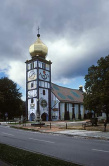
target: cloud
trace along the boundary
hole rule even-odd
[[[26,69],[25,64],[19,61],[15,62],[17,61],[11,61],[9,64],[9,68],[8,68],[6,73],[8,77],[14,81],[15,82],[19,84],[19,86],[23,87],[25,90],[26,83],[25,79],[26,81]]]
[[[98,27],[99,28],[97,28],[86,33],[81,36],[81,38],[77,44],[76,42],[76,45],[70,42],[66,39],[57,40],[51,43],[48,43],[49,48],[49,52],[48,59],[50,59],[53,61],[52,68],[53,78],[58,81],[65,78],[65,79],[69,79],[81,76],[83,76],[87,73],[88,67],[89,67],[93,64],[95,64],[100,57],[108,55],[109,51],[108,46],[109,39],[104,36],[103,35],[102,29]],[[98,31],[100,34],[100,35],[97,33]]]
[[[105,56],[109,54],[109,49],[108,45],[109,41],[109,29],[108,31],[109,23],[109,2],[106,0],[102,1],[102,0],[91,1],[87,0],[80,0],[76,1],[70,0],[69,1],[63,0],[46,0],[42,1],[38,0],[25,0],[21,1],[17,0],[9,0],[5,1],[1,1],[0,10],[0,24],[1,22],[0,31],[0,70],[10,77],[9,78],[18,83],[21,87],[25,88],[25,66],[24,62],[28,59],[30,59],[29,50],[29,46],[36,40],[37,36],[37,27],[40,26],[41,39],[48,47],[49,52],[47,58],[53,62],[52,67],[52,81],[66,84],[77,79],[79,77],[83,78],[86,73],[88,69],[92,64],[96,64],[97,60],[102,56]]]

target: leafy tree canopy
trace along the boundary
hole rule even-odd
[[[11,80],[6,77],[2,78],[0,80],[0,112],[3,118],[4,117],[5,117],[6,112],[8,114],[8,118],[12,118],[21,114],[22,103],[23,101],[21,99],[22,94],[18,91],[21,90],[17,88],[17,84],[15,83]]]
[[[106,114],[107,119],[108,121],[109,107],[109,55],[104,58],[102,57],[97,61],[97,65],[96,66],[92,65],[92,66],[88,68],[88,73],[85,77],[85,82],[86,80],[85,87],[86,93],[84,93],[84,104],[86,109],[91,110],[92,110],[97,113],[98,112],[105,112]]]

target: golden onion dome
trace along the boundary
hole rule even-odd
[[[32,58],[33,57],[34,57],[38,55],[43,58],[45,59],[48,52],[48,47],[42,42],[40,38],[40,34],[38,34],[37,37],[38,37],[36,41],[34,41],[36,42],[32,44],[29,48],[29,52]]]

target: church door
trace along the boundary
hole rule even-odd
[[[34,121],[35,119],[35,115],[36,114],[32,113],[30,115],[30,121]]]
[[[48,120],[48,116],[47,113],[43,113],[41,116],[42,121],[47,121]]]

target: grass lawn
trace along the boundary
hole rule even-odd
[[[46,156],[40,154],[34,153],[27,151],[12,147],[4,144],[0,144],[0,159],[3,161],[7,162],[16,166],[77,166],[79,165],[68,162],[53,158]]]

